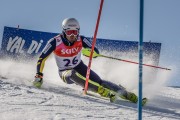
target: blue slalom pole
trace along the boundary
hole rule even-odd
[[[140,20],[139,25],[139,44],[138,48],[139,52],[139,83],[138,98],[138,120],[142,120],[142,85],[143,87],[142,83],[143,79],[142,81],[143,77],[143,20],[144,14],[143,16],[144,12],[143,14],[144,10],[144,0],[140,0],[140,15],[139,20],[140,18],[139,22]]]

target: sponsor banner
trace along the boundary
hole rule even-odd
[[[45,46],[48,40],[53,37],[57,35],[59,33],[54,33],[37,31],[31,30],[21,29],[10,27],[4,27],[4,30],[2,42],[1,55],[3,57],[13,57],[11,58],[16,59],[21,58],[19,59],[25,58],[26,60],[30,59],[34,59],[35,57],[39,55],[39,54]],[[138,60],[138,42],[134,41],[127,41],[117,40],[103,39],[97,38],[96,45],[97,47],[100,51],[100,53],[114,57],[126,59],[126,58],[131,60],[132,59],[137,58]],[[160,54],[161,44],[162,43],[143,42],[144,59],[150,59],[152,60],[154,64],[158,64]],[[89,39],[92,41],[91,37]]]
[[[54,36],[58,34],[54,33],[50,33],[37,31],[30,30],[20,29],[9,27],[4,27],[3,37],[2,42],[2,47],[1,49],[3,53],[3,56],[10,56],[14,58],[21,57],[33,58],[35,56],[42,51],[42,50],[46,44],[47,41]]]

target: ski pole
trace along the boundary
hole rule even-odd
[[[140,63],[136,62],[128,60],[120,59],[121,58],[116,58],[104,55],[98,54],[97,55],[98,57],[102,57],[112,59],[121,61],[135,64],[139,64]],[[157,66],[153,65],[146,64],[142,64],[142,65],[150,67],[162,69],[167,70],[171,70],[171,69]]]
[[[90,74],[91,63],[92,61],[92,57],[94,50],[94,45],[95,47],[97,33],[100,20],[102,9],[104,0],[101,0],[100,5],[98,16],[96,24],[96,26],[93,39],[92,43],[92,47],[89,59],[89,62],[86,75],[86,81],[84,90],[84,94],[88,93],[87,92],[88,86],[88,82]]]

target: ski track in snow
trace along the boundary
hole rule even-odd
[[[51,84],[49,84],[42,89],[38,89],[31,86],[31,84],[27,85],[23,84],[16,84],[8,81],[8,79],[0,78],[0,120],[55,120],[76,119],[80,120],[89,119],[93,119],[101,120],[99,119],[107,120],[111,119],[118,120],[133,120],[137,119],[138,113],[137,109],[137,105],[126,101],[120,100],[116,102],[119,104],[111,103],[107,100],[85,95],[83,95],[81,90],[73,89],[69,87]],[[180,97],[178,93],[180,93],[180,88],[165,87],[163,91],[163,95],[158,94],[154,98],[150,99],[147,105],[143,109],[143,120],[180,120]]]

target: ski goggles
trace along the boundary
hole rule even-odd
[[[78,35],[79,33],[79,31],[77,30],[65,30],[65,34],[68,35],[68,36],[73,34],[74,35]]]

